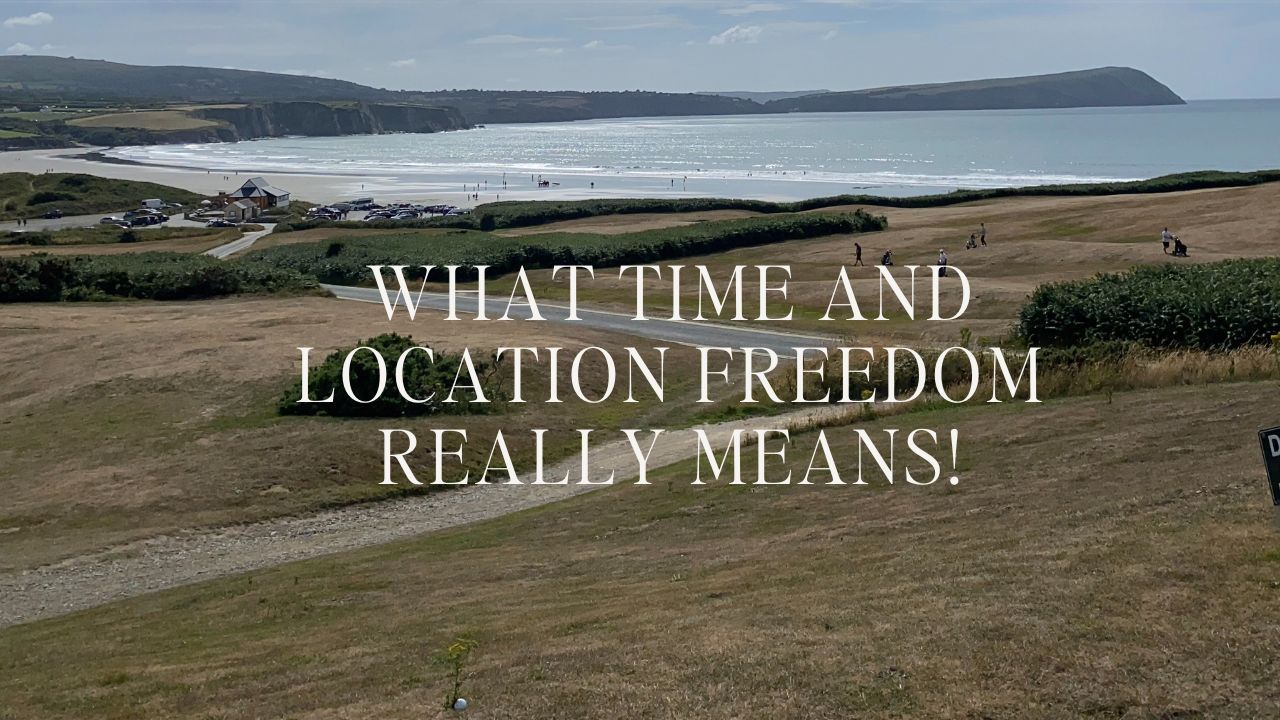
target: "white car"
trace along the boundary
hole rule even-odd
[[[121,218],[111,216],[100,218],[99,224],[106,225],[111,225],[120,223],[125,221]]]

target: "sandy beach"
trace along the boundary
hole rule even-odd
[[[601,176],[580,176],[543,188],[523,184],[502,188],[503,173],[488,175],[478,172],[473,185],[412,173],[369,173],[354,171],[341,174],[330,174],[251,168],[232,170],[224,168],[151,164],[125,160],[98,160],[91,156],[110,149],[99,147],[68,148],[0,152],[0,172],[54,173],[83,173],[112,178],[152,182],[210,195],[235,189],[250,177],[263,176],[277,186],[289,191],[294,199],[317,203],[329,203],[361,197],[428,204],[445,204],[466,208],[501,200],[570,200],[596,198],[651,196],[691,197],[724,194],[711,187],[689,183],[687,188],[672,181],[672,191],[659,193],[640,191],[628,186],[601,187]],[[512,172],[512,177],[524,178],[524,172]],[[476,185],[481,186],[477,197],[471,196]]]
[[[238,187],[244,180],[259,173],[241,171],[236,173],[198,168],[181,168],[130,163],[94,161],[83,157],[86,153],[104,150],[105,148],[82,147],[8,152],[0,153],[0,171],[38,174],[47,172],[64,173],[83,173],[112,178],[153,182],[211,195]],[[359,195],[362,181],[385,185],[387,178],[350,175],[321,175],[272,172],[270,180],[289,191],[294,198],[320,203],[333,202]],[[462,193],[458,192],[449,197],[429,197],[411,193],[425,202],[432,200],[459,205]]]

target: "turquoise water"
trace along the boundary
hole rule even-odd
[[[1245,170],[1280,167],[1280,100],[1190,102],[1187,106],[1050,110],[874,113],[823,113],[758,116],[624,119],[565,123],[496,125],[464,132],[323,138],[285,138],[234,143],[119,148],[112,155],[149,163],[236,171],[321,173],[351,176],[352,193],[462,192],[462,186],[480,184],[486,201],[506,186],[509,198],[536,196],[539,191],[560,197],[716,195],[778,199],[793,199],[851,192],[904,195],[974,188],[1141,178],[1197,169]],[[538,175],[556,184],[544,191],[533,188]]]

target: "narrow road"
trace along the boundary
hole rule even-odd
[[[746,325],[736,326],[714,323],[659,319],[636,320],[630,315],[602,310],[579,307],[577,321],[568,320],[569,308],[565,305],[538,303],[539,310],[547,322],[622,333],[691,346],[761,347],[771,349],[785,355],[793,348],[799,346],[827,347],[836,343],[837,339],[833,337],[772,331]],[[334,296],[340,299],[383,304],[377,289],[334,285],[324,285]],[[425,293],[419,298],[418,308],[448,311],[448,295],[441,293]],[[506,299],[487,297],[485,307],[489,318],[501,317],[506,311]],[[459,298],[457,304],[458,313],[475,314],[479,304],[477,298],[468,295]],[[511,317],[523,319],[530,317],[529,308],[518,306],[512,308]]]
[[[204,254],[219,259],[224,259],[236,253],[243,251],[274,230],[274,224],[265,224],[263,230],[244,234],[240,239],[207,250]]]
[[[299,517],[279,518],[250,524],[199,530],[148,539],[34,569],[0,575],[0,628],[25,623],[182,585],[402,539],[500,517],[513,512],[544,505],[607,486],[567,484],[538,486],[528,485],[472,485],[414,497],[348,506]],[[632,450],[624,440],[592,447],[590,464],[593,481],[616,472],[616,484],[633,483],[638,467]],[[648,466],[653,469],[696,457],[696,435],[689,429],[672,430],[660,436],[651,453]],[[767,427],[781,428],[838,414],[842,410],[825,405],[768,419]],[[703,427],[714,446],[724,448],[734,429],[760,427],[764,421],[747,419]],[[548,481],[568,477],[572,483],[580,479],[580,460],[576,455],[546,472]],[[520,478],[527,484],[534,480],[530,473]]]

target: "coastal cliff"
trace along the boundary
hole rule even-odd
[[[451,108],[395,104],[298,102],[257,103],[237,106],[217,106],[197,108],[190,112],[193,116],[217,122],[219,127],[209,129],[218,133],[220,140],[240,140],[291,135],[330,136],[403,132],[408,133],[429,133],[469,128],[468,123],[458,110]]]
[[[395,133],[430,133],[470,128],[467,121],[457,109],[422,105],[345,102],[286,101],[205,106],[132,113],[114,113],[63,122],[24,123],[22,128],[52,136],[63,141],[101,146],[225,142],[295,135],[304,136],[329,136]]]

